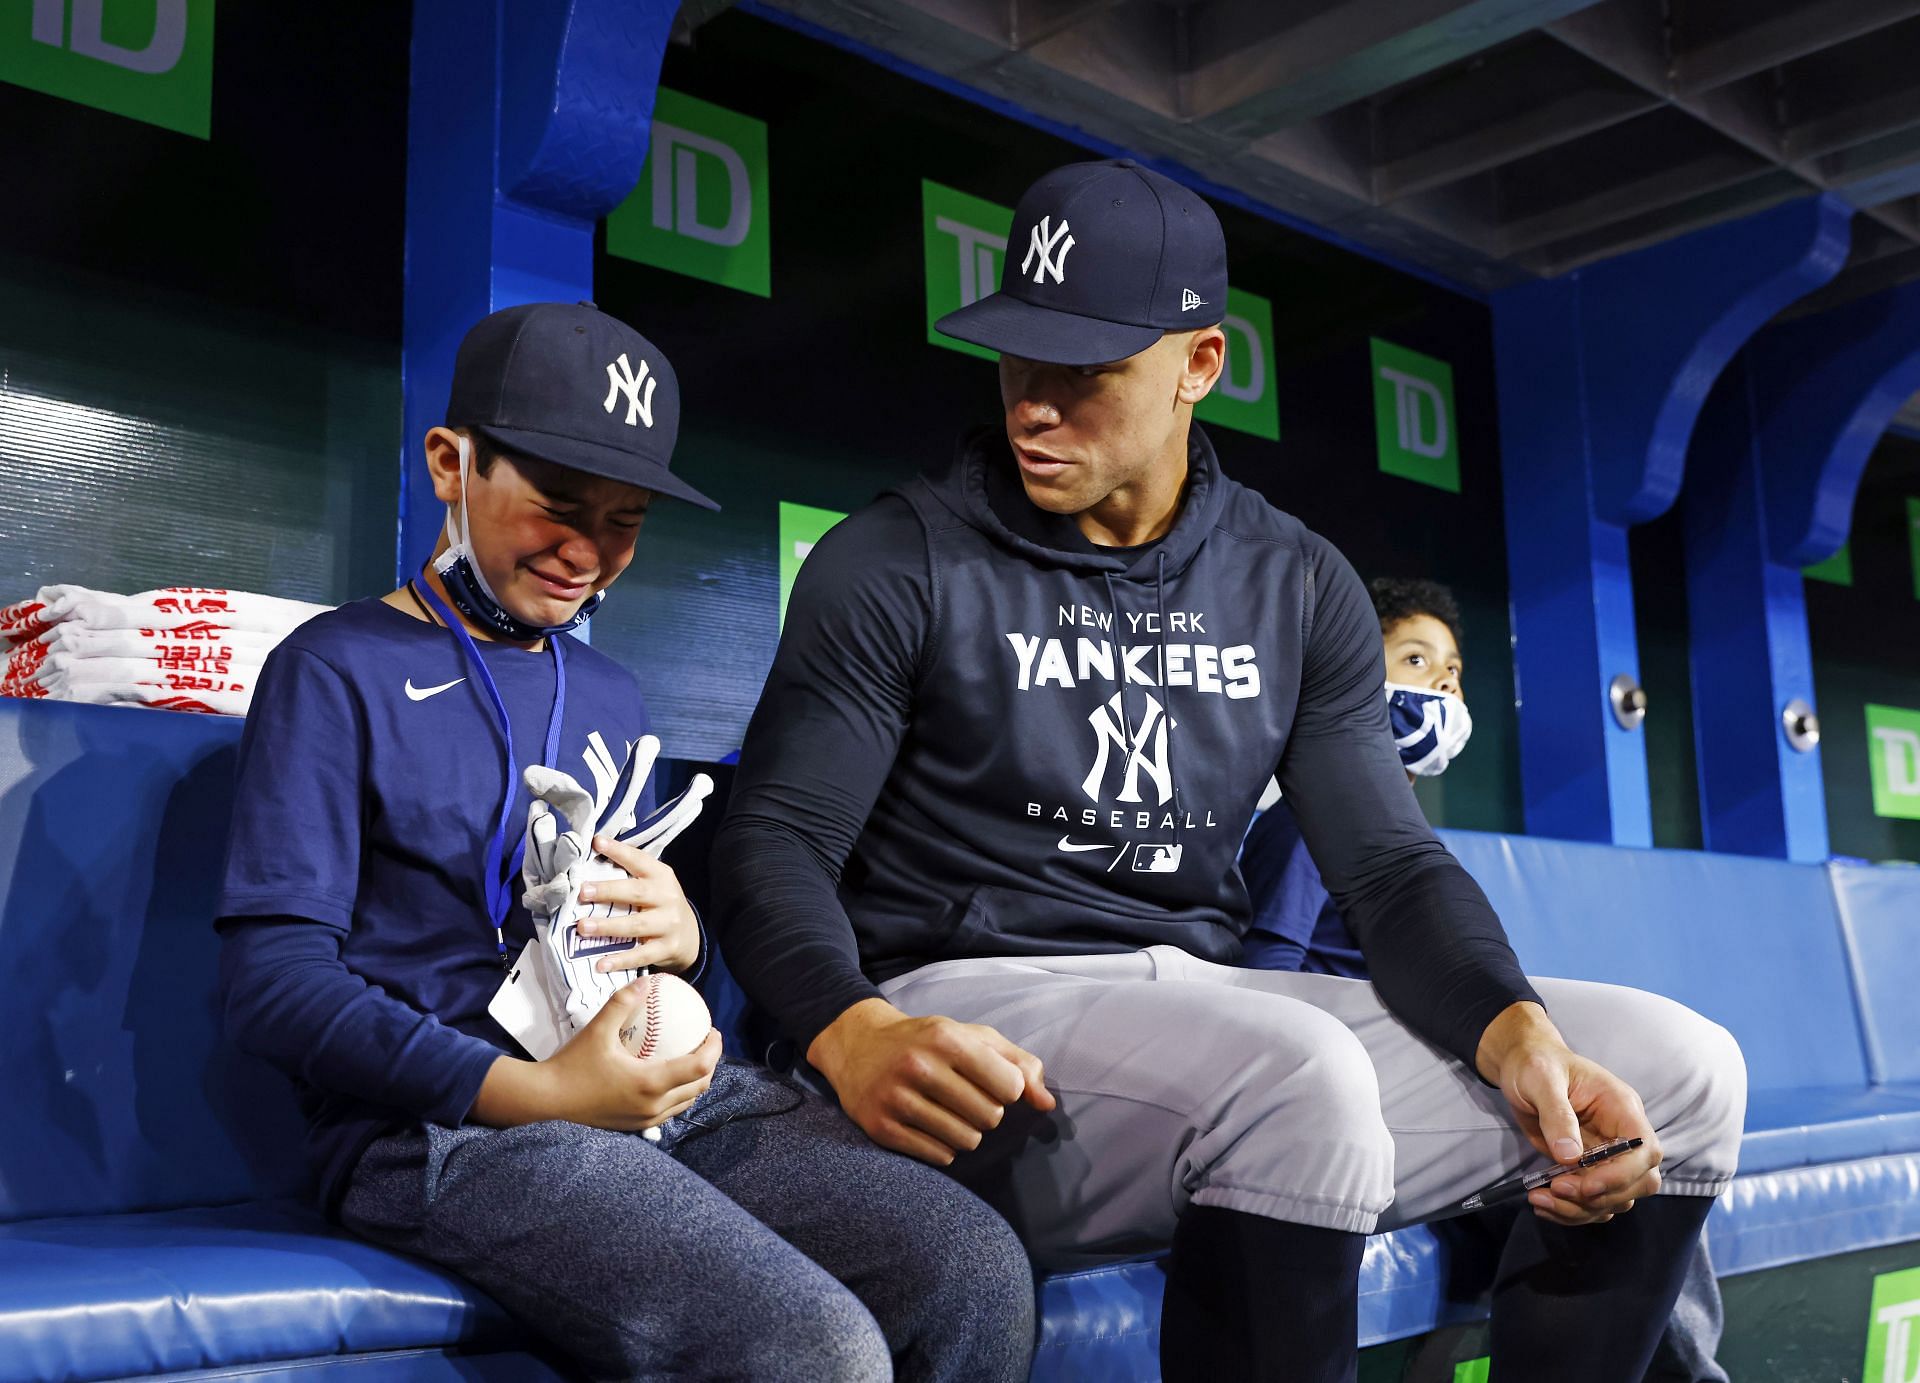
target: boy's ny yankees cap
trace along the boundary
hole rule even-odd
[[[1045,174],[1023,194],[1015,211],[999,291],[939,319],[935,328],[947,335],[1024,359],[1067,365],[1090,365],[1126,358],[1152,345],[1166,331],[1215,325],[1224,318],[1227,283],[1225,240],[1216,216],[1204,200],[1184,186],[1127,159],[1067,165]]]
[[[677,434],[680,409],[677,378],[665,355],[632,328],[586,303],[528,303],[491,313],[469,330],[458,350],[446,418],[447,426],[476,428],[505,450],[636,486],[714,510],[720,506],[670,472],[669,462]]]

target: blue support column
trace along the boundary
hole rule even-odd
[[[637,184],[648,145],[658,73],[679,0],[415,0],[408,137],[402,480],[397,551],[397,580],[414,574],[431,550],[444,519],[422,464],[421,440],[428,429],[442,422],[458,343],[467,328],[492,310],[530,301],[591,299],[594,225]]]
[[[1639,676],[1626,529],[1664,513],[1679,493],[1692,429],[1716,377],[1749,337],[1782,308],[1829,280],[1845,260],[1850,209],[1824,196],[1784,206],[1545,281],[1505,290],[1493,300],[1523,790],[1528,830],[1534,834],[1651,846],[1652,820],[1643,737],[1614,721],[1607,688],[1616,675]]]
[[[1920,284],[1910,284],[1762,331],[1716,391],[1695,442],[1685,500],[1694,718],[1705,844],[1714,850],[1818,862],[1828,856],[1827,823],[1818,748],[1800,752],[1790,744],[1781,713],[1796,698],[1816,708],[1801,568],[1835,552],[1846,539],[1858,483],[1875,444],[1904,400],[1920,387]]]

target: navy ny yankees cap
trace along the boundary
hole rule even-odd
[[[491,313],[469,330],[458,350],[446,418],[447,426],[476,428],[504,450],[633,485],[715,510],[720,506],[671,473],[669,465],[678,429],[680,406],[677,378],[666,356],[630,326],[585,303],[529,303]]]
[[[1067,165],[1045,174],[1023,194],[1015,211],[999,290],[938,320],[935,327],[945,334],[1013,356],[1062,365],[1091,365],[1125,358],[1151,346],[1164,332],[1216,325],[1226,314],[1227,271],[1224,235],[1212,209],[1193,191],[1128,159]]]

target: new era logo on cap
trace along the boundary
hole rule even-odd
[[[1044,175],[1027,190],[1016,209],[1008,244],[1027,246],[1017,265],[1010,252],[1003,265],[1000,290],[940,319],[937,331],[1009,355],[1068,365],[1085,365],[1123,359],[1149,347],[1166,331],[1210,325],[1219,320],[1227,289],[1224,237],[1215,214],[1198,195],[1170,179],[1127,160],[1068,165]]]

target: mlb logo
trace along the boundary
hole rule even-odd
[[[1131,868],[1136,872],[1165,873],[1178,872],[1184,847],[1178,844],[1142,844],[1136,848]]]

